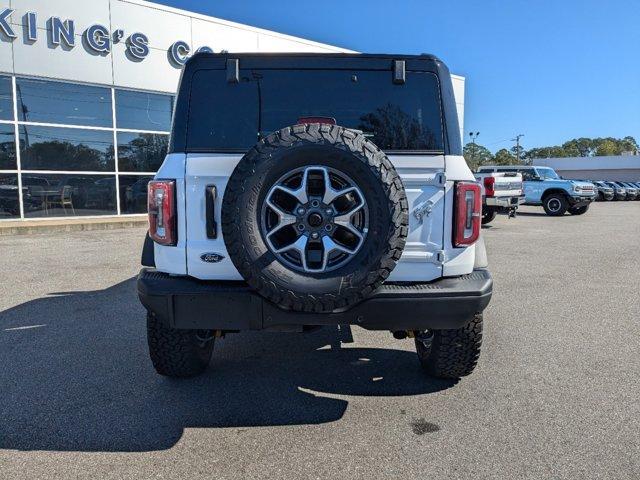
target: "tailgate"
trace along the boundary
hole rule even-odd
[[[220,225],[222,199],[229,178],[242,155],[238,154],[188,154],[185,174],[186,206],[187,274],[200,279],[242,279],[229,257],[222,236]],[[444,167],[444,156],[388,155],[403,180],[409,205],[409,231],[406,246],[400,261],[390,277],[390,281],[408,281],[413,280],[428,281],[442,276],[442,260],[445,202]],[[217,197],[213,205],[213,220],[217,222],[217,238],[207,238],[207,191],[210,186],[216,186]],[[219,261],[211,262],[212,257]],[[209,254],[217,254],[216,258]]]
[[[518,176],[508,176],[504,174],[499,176],[495,176],[494,191],[496,197],[501,197],[518,196],[522,195],[523,189],[523,184],[521,178]]]

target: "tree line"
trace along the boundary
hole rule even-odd
[[[488,164],[503,165],[517,164],[520,157],[520,163],[531,163],[534,159],[556,157],[584,157],[621,155],[628,152],[638,153],[640,148],[634,137],[628,136],[621,138],[608,137],[604,138],[580,138],[569,140],[561,145],[544,147],[538,147],[526,150],[521,145],[519,153],[516,146],[509,149],[504,148],[499,150],[494,154],[485,147],[476,143],[468,143],[464,146],[463,154],[471,169],[475,171],[479,166]]]

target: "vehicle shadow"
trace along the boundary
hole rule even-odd
[[[455,382],[432,380],[424,376],[412,351],[378,348],[349,348],[350,328],[324,328],[305,334],[254,332],[230,335],[216,343],[211,368],[202,376],[187,380],[172,380],[157,375],[150,365],[146,343],[144,313],[135,296],[134,278],[100,291],[55,293],[0,312],[0,390],[0,449],[67,451],[151,451],[171,448],[181,437],[185,428],[217,428],[316,424],[337,421],[343,416],[349,402],[334,395],[393,396],[418,395],[450,388]]]
[[[544,211],[537,212],[527,211],[518,211],[517,216],[539,216],[543,217],[548,216]]]

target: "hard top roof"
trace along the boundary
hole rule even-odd
[[[449,73],[445,64],[436,56],[429,54],[412,55],[402,54],[372,54],[350,53],[270,53],[248,52],[232,53],[228,52],[216,53],[200,52],[190,57],[186,64],[184,69],[212,68],[221,67],[226,64],[226,59],[239,59],[240,68],[288,68],[355,68],[386,69],[391,68],[393,60],[400,60],[405,61],[407,70],[428,70],[437,73],[444,68]]]

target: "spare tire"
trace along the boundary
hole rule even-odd
[[[361,133],[338,126],[325,124],[303,124],[285,128],[266,137],[245,154],[231,175],[224,194],[222,209],[222,232],[230,258],[246,282],[264,297],[285,309],[306,312],[329,312],[351,306],[369,295],[390,275],[402,253],[408,231],[408,205],[401,179],[384,153]]]

